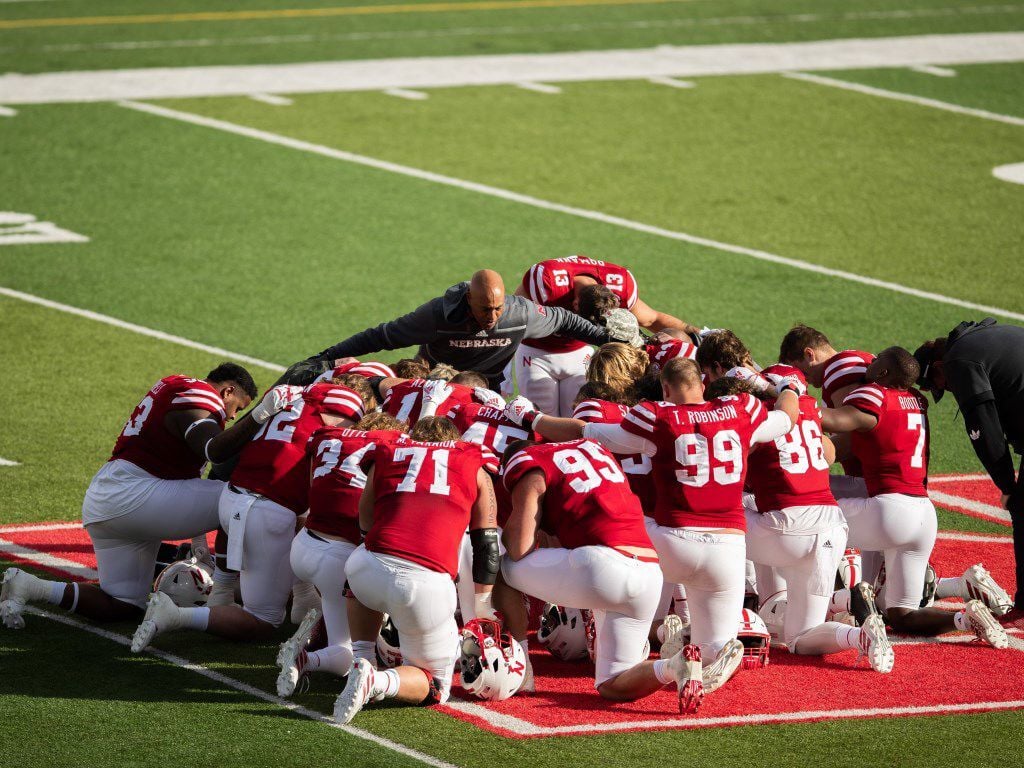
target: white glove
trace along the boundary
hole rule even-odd
[[[636,317],[628,310],[620,308],[605,311],[605,325],[613,341],[623,342],[635,347],[643,347],[644,339],[640,333]]]
[[[421,409],[420,418],[424,418],[434,416],[437,410],[452,394],[454,390],[452,386],[447,382],[443,380],[429,380],[424,384],[423,391],[423,404]]]
[[[697,336],[701,341],[710,335],[719,332],[725,329],[714,328],[710,328],[705,326],[698,332]]]
[[[498,409],[503,409],[506,404],[505,399],[499,394],[487,388],[481,387],[476,387],[473,391],[473,395],[475,400],[483,405]]]
[[[261,401],[251,412],[252,417],[257,423],[262,424],[268,420],[302,395],[303,388],[299,386],[287,385],[279,385],[268,390]]]
[[[777,392],[781,392],[784,387],[789,386],[795,389],[798,395],[802,395],[806,394],[807,388],[805,384],[798,376],[793,375],[785,376],[772,373],[762,374],[774,388]]]
[[[533,403],[523,396],[518,396],[506,405],[504,412],[506,417],[515,424],[521,426],[527,426],[524,422],[532,422],[536,417],[537,414]]]
[[[735,378],[747,382],[759,393],[765,392],[769,386],[769,382],[763,376],[745,367],[739,366],[733,368],[726,372],[725,376],[729,378]]]

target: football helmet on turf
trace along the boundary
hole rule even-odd
[[[566,608],[547,602],[542,610],[537,637],[538,642],[546,647],[555,657],[565,661],[573,661],[585,659],[588,654],[585,624],[586,620],[582,611],[574,608]]]
[[[521,646],[498,622],[487,619],[476,619],[467,623],[461,631],[459,666],[462,688],[484,700],[499,701],[509,698],[519,690],[525,677],[526,665],[526,656]]]
[[[394,668],[402,665],[403,659],[398,631],[391,619],[385,614],[381,629],[376,641],[376,653],[380,667],[385,668]]]
[[[196,607],[205,605],[213,586],[212,569],[193,558],[173,562],[166,566],[155,579],[153,590],[165,593],[179,607]]]
[[[742,609],[737,638],[744,646],[742,664],[743,669],[763,667],[769,663],[770,635],[764,621],[757,613],[748,609]]]

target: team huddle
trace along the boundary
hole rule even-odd
[[[288,697],[317,671],[347,678],[333,713],[346,724],[365,706],[389,698],[417,706],[446,702],[457,670],[464,691],[491,702],[536,692],[528,638],[563,660],[592,661],[597,692],[610,701],[632,701],[673,685],[685,714],[741,670],[765,665],[772,645],[806,656],[852,651],[883,675],[898,662],[886,632],[932,636],[962,630],[999,649],[1012,642],[998,620],[1013,602],[980,564],[955,577],[939,578],[928,562],[937,534],[936,512],[928,496],[929,428],[917,359],[901,346],[872,353],[835,350],[823,332],[798,324],[782,338],[778,362],[762,369],[732,330],[699,328],[643,303],[633,274],[618,265],[577,256],[538,263],[526,271],[514,297],[506,297],[499,276],[486,271],[444,301],[448,323],[453,299],[465,303],[465,335],[446,341],[455,352],[487,365],[461,370],[428,354],[387,364],[346,356],[334,359],[309,382],[287,377],[235,420],[259,396],[251,375],[238,365],[223,363],[201,380],[178,374],[159,380],[136,407],[85,495],[81,517],[95,549],[99,584],[46,581],[15,567],[6,570],[0,595],[0,622],[21,628],[27,602],[49,602],[98,621],[141,619],[130,646],[139,653],[160,634],[189,628],[234,640],[265,640],[289,618],[298,628],[278,651],[278,694]],[[488,337],[510,305],[525,317],[514,343]],[[154,573],[163,541],[194,540],[189,554]],[[406,344],[384,325],[352,339],[381,338],[378,349]],[[957,611],[932,606],[943,597],[966,601]],[[207,551],[206,535],[216,532],[214,552]],[[821,403],[808,393],[809,384],[821,389]]]

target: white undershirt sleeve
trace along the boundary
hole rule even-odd
[[[773,410],[767,415],[767,419],[756,429],[751,438],[751,444],[769,442],[790,432],[793,426],[792,422],[787,414],[783,411],[777,410]]]
[[[588,423],[584,426],[583,437],[597,441],[614,453],[623,454],[642,454],[648,456],[654,456],[657,451],[655,444],[646,438],[629,433],[619,424]]]

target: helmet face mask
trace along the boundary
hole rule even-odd
[[[564,661],[577,661],[588,657],[588,647],[586,629],[586,612],[573,608],[565,608],[548,602],[543,609],[537,634],[537,641],[546,647],[552,655]]]
[[[755,612],[745,608],[741,613],[737,637],[744,647],[742,665],[743,669],[750,669],[768,666],[771,637],[763,619]]]
[[[398,631],[389,616],[385,615],[380,632],[376,641],[376,654],[381,668],[394,668],[402,665],[403,659]]]
[[[477,619],[467,623],[461,631],[459,665],[461,685],[465,690],[484,700],[499,701],[509,698],[518,691],[525,677],[526,657],[521,645],[497,622],[486,619]]]
[[[193,558],[171,562],[156,578],[153,589],[167,594],[178,607],[198,607],[206,604],[213,586],[212,569]]]

